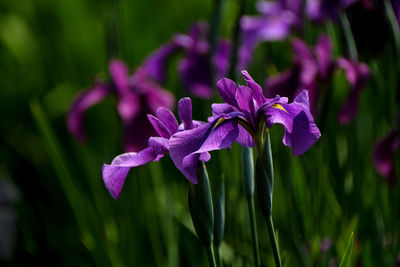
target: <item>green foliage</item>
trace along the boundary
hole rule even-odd
[[[116,111],[115,100],[111,97],[90,109],[86,115],[87,143],[81,144],[72,138],[66,130],[66,116],[70,103],[77,92],[90,86],[95,76],[107,79],[107,63],[113,57],[124,59],[133,73],[147,55],[178,32],[185,33],[194,21],[210,19],[213,1],[150,0],[146,1],[64,0],[5,0],[0,3],[0,177],[18,187],[21,197],[13,206],[17,218],[12,254],[0,260],[0,266],[22,266],[34,263],[56,266],[207,266],[206,254],[197,240],[187,203],[188,183],[167,156],[157,162],[131,170],[119,200],[113,200],[105,188],[101,176],[101,166],[123,151],[121,144],[122,126]],[[335,116],[349,93],[349,85],[343,71],[336,72],[331,83],[324,86],[320,108],[327,106],[324,116],[316,119],[323,137],[304,156],[292,157],[290,149],[282,145],[282,128],[274,125],[270,130],[274,172],[273,216],[284,266],[327,266],[343,257],[341,266],[361,265],[366,266],[394,266],[399,250],[400,183],[391,186],[375,172],[372,160],[372,150],[377,140],[392,130],[399,115],[399,65],[394,38],[389,37],[382,52],[363,60],[370,66],[371,78],[360,99],[358,116],[350,125],[340,125]],[[250,266],[253,258],[247,201],[240,166],[240,147],[235,143],[231,150],[212,152],[212,159],[207,165],[211,181],[225,175],[225,229],[220,251],[224,266]],[[289,68],[292,56],[290,40],[260,44],[250,69],[258,83],[263,84],[265,78]],[[346,42],[340,24],[314,25],[307,21],[301,37],[312,46],[322,31],[334,41],[334,54],[336,58],[347,54]],[[272,266],[274,259],[268,241],[268,232],[258,204],[255,206],[260,248],[260,260],[263,265]],[[230,37],[238,5],[236,1],[227,0],[223,7],[221,25],[222,36]],[[177,99],[188,94],[182,89],[174,59],[171,63],[165,88],[174,93]],[[194,99],[193,113],[196,120],[205,120],[210,114],[210,101]],[[253,1],[248,1],[248,13],[255,14]],[[397,153],[395,166],[399,172],[399,157]],[[346,245],[345,241],[353,230],[354,234]],[[327,239],[331,245],[323,247]]]

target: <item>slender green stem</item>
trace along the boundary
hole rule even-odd
[[[253,246],[254,262],[254,266],[259,267],[260,265],[259,249],[258,240],[258,236],[256,224],[255,209],[254,198],[248,198],[248,204],[250,221],[251,229],[252,240]]]
[[[206,247],[207,254],[209,265],[211,267],[217,267],[214,254],[213,245],[211,244]]]
[[[277,266],[282,267],[282,265],[279,252],[278,244],[276,239],[274,227],[272,217],[272,215],[270,215],[267,219],[266,217],[267,224],[270,240],[272,246],[274,257],[276,267]]]
[[[222,264],[222,260],[219,249],[219,246],[214,246],[214,252],[216,261],[217,267],[221,267],[223,266]]]
[[[343,12],[340,16],[341,23],[343,28],[344,32],[348,47],[350,58],[353,60],[357,60],[358,56],[357,48],[355,42],[352,32],[350,24],[347,16],[345,12]]]
[[[233,42],[233,46],[231,54],[231,63],[229,71],[229,77],[235,81],[236,79],[236,69],[237,65],[239,44],[240,30],[240,20],[243,14],[244,14],[245,4],[245,0],[238,0],[239,4],[238,11],[233,31],[233,35],[232,38]]]

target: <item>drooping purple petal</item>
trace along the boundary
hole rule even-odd
[[[394,162],[394,157],[395,153],[399,148],[400,144],[400,140],[399,131],[395,130],[387,135],[376,144],[374,148],[373,155],[373,161],[376,169],[378,173],[385,177],[389,183],[393,185],[396,180],[396,176]]]
[[[148,163],[154,160],[157,156],[154,152],[153,148],[149,147],[137,153],[133,152],[120,155],[115,158],[110,165],[104,164],[102,169],[103,179],[106,187],[114,199],[118,199],[127,175],[129,171],[132,167],[140,166]]]
[[[289,104],[276,104],[270,105],[264,108],[267,127],[271,127],[273,124],[278,123],[284,125],[285,131],[283,138],[283,143],[292,148],[293,155],[297,156],[302,154],[306,151],[319,139],[321,135],[319,130],[315,124],[312,116],[309,111],[305,106],[308,106],[307,97],[302,95],[300,97],[295,99],[295,101]],[[307,94],[306,92],[302,92],[301,94]]]
[[[68,113],[67,122],[68,129],[71,134],[80,141],[84,142],[86,139],[84,128],[84,116],[86,111],[92,106],[96,104],[105,98],[111,91],[111,87],[110,85],[97,82],[93,87],[93,88],[86,91],[81,92],[73,101]]]
[[[370,75],[369,69],[367,65],[363,63],[359,62],[352,61],[342,58],[338,60],[338,66],[344,69],[346,73],[346,76],[350,84],[350,91],[346,101],[341,108],[338,114],[338,119],[340,123],[344,124],[348,123],[353,120],[357,113],[359,104],[359,100],[362,92],[365,87]]]
[[[188,130],[193,128],[192,111],[192,103],[190,98],[186,97],[181,99],[180,99],[178,103],[178,109],[179,117],[182,122],[184,126],[184,129]]]
[[[146,148],[136,153],[136,152],[125,153],[120,155],[113,159],[112,163],[109,165],[104,163],[102,169],[103,180],[106,187],[114,199],[118,199],[127,175],[131,168],[141,166],[153,161],[157,161],[165,154],[168,149],[168,139],[158,137],[154,137],[149,139],[149,147]]]

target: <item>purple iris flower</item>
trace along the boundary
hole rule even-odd
[[[317,114],[317,102],[322,88],[331,81],[333,75],[336,70],[341,68],[345,70],[350,86],[350,92],[347,99],[341,108],[338,114],[338,119],[340,123],[345,124],[353,120],[358,110],[358,104],[360,96],[367,83],[370,74],[368,66],[362,62],[354,61],[343,58],[336,60],[332,57],[332,44],[328,36],[322,35],[312,51],[300,38],[293,41],[293,48],[295,57],[293,67],[277,75],[268,78],[265,84],[267,97],[271,97],[277,94],[287,95],[291,99],[300,92],[303,88],[307,88],[309,92],[311,112],[314,116]]]
[[[257,3],[257,10],[262,14],[258,16],[244,16],[241,20],[242,42],[239,52],[239,68],[241,69],[246,67],[250,62],[253,51],[260,42],[267,41],[276,41],[285,39],[290,33],[291,29],[295,26],[299,27],[301,25],[302,9],[302,0],[296,0],[291,1],[283,0],[279,0],[275,2],[261,1]]]
[[[115,94],[118,98],[118,104],[117,109],[123,123],[124,133],[124,146],[126,151],[137,151],[145,148],[149,137],[156,133],[148,121],[146,115],[150,113],[154,114],[159,106],[164,106],[170,108],[174,105],[174,96],[161,88],[158,84],[148,77],[145,69],[139,68],[134,75],[129,76],[127,67],[122,61],[112,60],[109,65],[109,70],[112,81],[106,82],[96,81],[91,89],[81,92],[74,100],[69,111],[67,121],[68,128],[71,134],[83,143],[86,139],[84,128],[84,116],[87,109],[101,101],[110,94]],[[140,124],[141,130],[136,130]]]
[[[149,114],[148,119],[155,130],[156,134],[148,139],[148,146],[139,152],[133,152],[122,154],[113,159],[112,163],[109,165],[104,163],[102,170],[104,183],[106,187],[116,200],[119,196],[128,173],[131,168],[147,164],[147,163],[160,160],[169,149],[170,138],[175,134],[187,130],[195,129],[202,126],[205,122],[196,121],[192,120],[192,104],[190,98],[182,98],[178,103],[178,113],[183,124],[179,125],[174,115],[169,109],[162,107],[158,108],[155,116]],[[210,158],[209,154],[206,152],[200,156],[200,160]]]
[[[214,78],[218,79],[226,75],[229,69],[229,60],[231,48],[230,44],[227,40],[221,39],[217,42],[214,54],[210,56],[209,31],[208,23],[203,22],[197,22],[191,28],[188,35],[180,34],[174,36],[172,40],[162,46],[150,55],[145,62],[144,67],[152,78],[161,83],[165,82],[166,78],[166,69],[168,61],[171,57],[179,52],[183,52],[184,56],[178,63],[178,68],[183,86],[187,88],[192,95],[202,98],[209,98],[213,96],[214,92],[212,88]],[[215,70],[215,78],[213,75]]]
[[[309,18],[314,21],[320,22],[326,19],[333,20],[338,20],[340,11],[346,8],[358,0],[307,0],[306,5],[306,12]]]
[[[303,153],[320,138],[320,132],[314,122],[309,109],[308,94],[306,90],[297,95],[293,102],[288,105],[288,98],[279,96],[269,99],[263,96],[262,89],[252,78],[247,71],[241,71],[247,86],[237,86],[232,80],[225,78],[218,81],[217,86],[218,92],[225,103],[212,105],[213,116],[209,119],[209,123],[190,130],[180,132],[173,135],[169,143],[169,149],[171,157],[178,169],[193,183],[197,182],[196,172],[199,159],[203,161],[209,160],[209,154],[204,155],[203,153],[226,148],[230,148],[234,141],[244,146],[251,147],[259,143],[266,129],[276,123],[284,125],[285,131],[282,143],[292,148],[293,155],[299,155]]]
[[[375,167],[378,173],[385,177],[389,183],[389,184],[393,185],[395,183],[396,179],[395,167],[393,163],[396,151],[399,149],[400,141],[400,134],[399,130],[394,130],[383,138],[375,145],[373,153],[373,159]]]

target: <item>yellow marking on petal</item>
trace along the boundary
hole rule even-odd
[[[220,125],[225,119],[223,118],[219,118],[219,119],[215,125],[214,125],[213,129],[214,129]]]
[[[279,104],[273,104],[272,107],[282,110],[287,113],[289,113]]]

